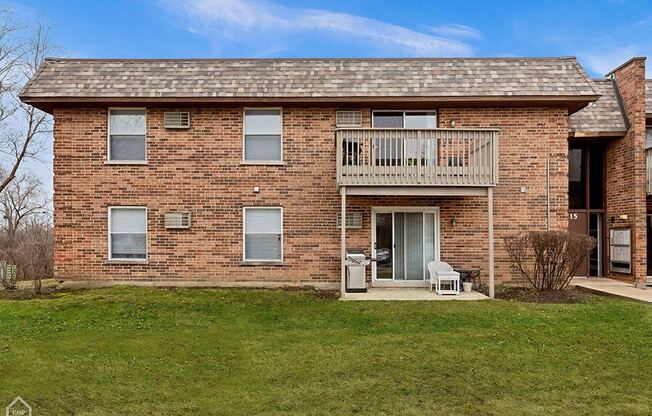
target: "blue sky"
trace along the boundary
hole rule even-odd
[[[13,10],[16,19],[27,25],[39,21],[50,29],[52,42],[58,47],[57,56],[99,58],[264,57],[393,57],[418,56],[576,56],[592,76],[598,77],[633,56],[652,56],[652,0],[491,0],[404,1],[390,0],[308,1],[286,0],[24,0],[0,1],[0,8]],[[32,162],[28,165],[51,187],[51,153],[46,150],[41,162]]]
[[[514,0],[472,1],[425,1],[351,0],[347,1],[243,0],[122,0],[104,1],[82,0],[32,0],[0,2],[14,10],[19,19],[41,21],[51,28],[53,41],[60,47],[60,55],[79,57],[240,57],[451,56],[543,56],[576,55],[593,76],[599,76],[633,55],[647,55],[652,49],[652,2],[648,0],[614,0],[518,1]]]

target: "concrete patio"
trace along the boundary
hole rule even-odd
[[[599,294],[615,296],[639,301],[643,302],[652,303],[652,288],[644,289],[635,288],[633,284],[613,279],[605,278],[597,278],[575,277],[570,285],[574,285],[579,288]]]
[[[369,288],[366,293],[346,293],[342,296],[341,300],[366,300],[393,301],[436,301],[459,300],[467,301],[472,300],[481,300],[490,299],[485,295],[475,291],[468,293],[461,292],[459,295],[447,295],[443,296],[437,295],[434,291],[430,292],[427,288]]]

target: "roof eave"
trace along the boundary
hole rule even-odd
[[[573,130],[569,132],[569,137],[577,138],[590,137],[613,137],[615,138],[624,137],[628,130],[613,130],[599,131],[577,130]]]
[[[33,96],[25,94],[18,97],[25,103],[48,112],[58,106],[98,104],[132,104],[136,103],[147,104],[223,104],[280,103],[295,104],[318,103],[341,103],[362,104],[385,103],[402,103],[409,102],[416,103],[485,105],[492,104],[516,104],[555,105],[568,108],[570,114],[577,111],[600,97],[599,95],[545,96],[470,96],[440,97],[434,96],[358,97],[168,97],[164,96],[156,97],[126,97],[122,96],[110,97],[55,97]]]

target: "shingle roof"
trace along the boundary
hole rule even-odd
[[[646,89],[645,87],[646,99],[646,113],[651,114],[652,114],[652,80],[646,80],[645,83]]]
[[[585,132],[589,133],[604,132],[624,132],[628,129],[611,80],[594,80],[594,83],[602,95],[598,100],[573,114],[569,118],[569,131],[574,132]]]
[[[28,101],[82,98],[86,99],[133,98],[204,98],[214,100],[229,98],[333,98],[356,97],[368,98],[383,97],[554,97],[594,97],[598,95],[592,82],[574,57],[557,58],[444,58],[410,59],[214,59],[192,60],[116,60],[48,59],[21,94],[21,98]]]

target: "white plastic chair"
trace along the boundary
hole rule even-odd
[[[450,294],[455,295],[459,295],[460,291],[460,273],[453,270],[453,268],[447,263],[439,261],[433,261],[428,263],[428,268],[430,276],[430,290],[431,292],[434,284],[437,295],[446,295]],[[448,288],[446,289],[442,289],[442,284]]]

